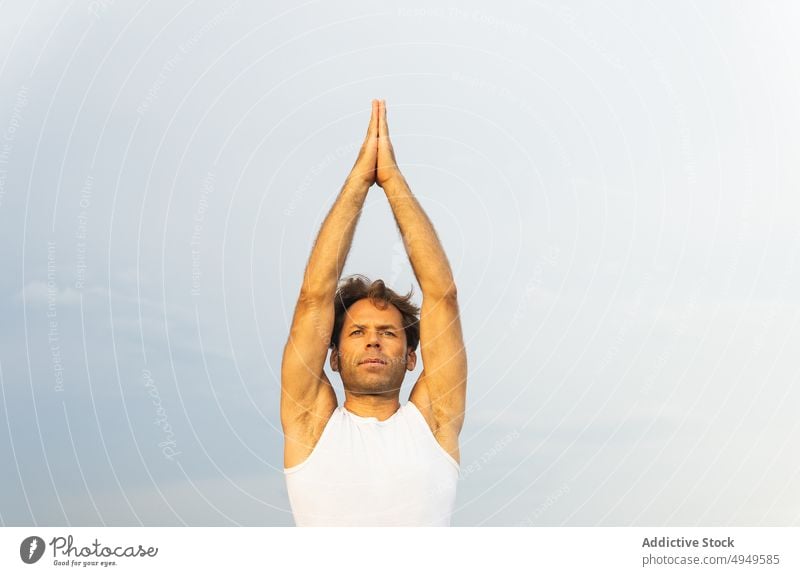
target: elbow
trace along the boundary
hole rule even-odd
[[[318,304],[329,301],[333,301],[334,294],[328,290],[322,289],[308,288],[304,287],[300,292],[298,300],[301,302],[308,304]]]
[[[455,283],[452,282],[448,285],[426,291],[423,288],[423,295],[431,298],[435,300],[440,300],[457,301],[457,289]]]
[[[453,300],[457,299],[457,288],[454,280],[451,275],[449,280],[443,294],[443,298],[453,299]]]
[[[457,300],[458,294],[455,285],[452,285],[452,287],[443,293],[442,298],[446,300],[458,301]]]

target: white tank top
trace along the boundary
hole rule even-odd
[[[418,408],[410,401],[385,420],[355,415],[342,406],[335,409],[311,454],[300,464],[284,469],[290,503],[297,526],[449,526],[454,505],[460,466],[454,458],[441,447]]]

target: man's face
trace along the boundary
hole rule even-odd
[[[362,299],[351,305],[345,316],[339,340],[338,348],[334,348],[331,355],[330,364],[332,369],[339,372],[346,389],[358,393],[382,393],[399,391],[405,376],[406,370],[413,370],[416,363],[416,355],[414,351],[406,353],[406,339],[401,312],[394,305],[387,305],[385,309],[378,308],[368,299]]]

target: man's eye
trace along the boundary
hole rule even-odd
[[[359,329],[360,330],[354,330],[351,334],[351,335],[354,334],[363,332]]]
[[[394,336],[395,335],[394,333],[390,331],[386,331],[385,334],[390,336]]]

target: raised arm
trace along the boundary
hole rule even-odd
[[[434,433],[443,446],[457,446],[457,438],[463,424],[466,396],[467,362],[462,333],[456,287],[447,257],[431,222],[413,194],[397,165],[388,129],[385,101],[380,101],[379,107],[377,184],[383,188],[402,236],[414,272],[423,294],[420,318],[420,346],[424,369],[409,398],[432,418]]]
[[[356,225],[369,189],[376,177],[378,118],[378,100],[373,100],[369,128],[355,164],[321,227],[307,264],[288,339],[284,350],[281,373],[281,420],[285,432],[294,427],[304,430],[315,425],[315,414],[337,403],[335,394],[324,371],[334,320],[334,296],[350,248]]]
[[[378,110],[378,101],[373,99],[371,117],[366,137],[360,149],[359,155],[336,200],[321,227],[307,265],[301,289],[301,296],[326,298],[332,301],[350,248],[356,225],[369,189],[376,182]]]
[[[381,100],[379,104],[380,109],[379,124],[377,183],[384,190],[399,228],[414,272],[424,296],[434,299],[456,296],[456,288],[448,260],[430,220],[411,191],[397,164],[389,134],[386,114],[385,101]]]

